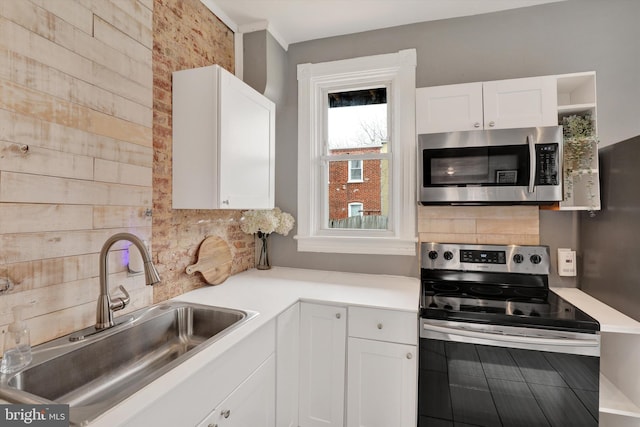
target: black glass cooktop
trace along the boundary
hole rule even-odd
[[[553,292],[548,290],[547,275],[501,274],[476,272],[434,271],[423,270],[422,277],[421,317],[445,320],[527,327],[582,332],[596,332],[600,330],[599,323],[594,319]]]

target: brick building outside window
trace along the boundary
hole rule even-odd
[[[382,215],[381,178],[381,172],[382,164],[380,159],[373,160],[362,160],[334,161],[330,162],[329,171],[329,219],[334,220],[347,219],[350,215],[349,206],[355,203],[362,203],[362,211],[357,214],[361,216],[374,215]],[[351,154],[377,153],[381,152],[381,146],[352,149],[344,149],[332,150],[332,155],[338,155],[347,152]],[[360,165],[360,170],[354,165],[357,161]],[[355,177],[359,171],[360,179]]]

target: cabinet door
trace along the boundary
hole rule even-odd
[[[220,125],[219,185],[220,207],[234,209],[269,209],[274,207],[275,123],[275,104],[226,71],[221,70],[219,115]]]
[[[483,83],[484,117],[484,129],[490,129],[529,127],[556,126],[558,122],[557,115],[557,98],[556,79],[551,76],[546,77],[540,77],[495,81]]]
[[[300,329],[300,386],[299,423],[300,427],[342,427],[344,423],[345,354],[346,344],[346,308],[306,303],[301,303]]]
[[[276,427],[298,427],[298,402],[299,370],[300,326],[299,322],[300,304],[296,304],[277,317],[276,368]]]
[[[198,427],[243,427],[254,426],[275,427],[275,355],[272,355],[257,369],[217,407],[200,423]]]
[[[416,92],[416,125],[418,134],[458,131],[481,129],[483,121],[482,90],[482,83],[473,83],[420,88]]]
[[[173,119],[172,205],[174,209],[269,209],[274,207],[275,125],[275,104],[220,66],[216,65],[173,72]]]
[[[416,427],[417,354],[416,346],[352,338],[348,340],[348,370],[347,427]]]

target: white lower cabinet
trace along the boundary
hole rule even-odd
[[[117,424],[108,424],[122,427],[138,427],[142,426],[169,427],[207,426],[212,422],[220,427],[229,426],[243,427],[264,426],[273,426],[275,421],[275,361],[276,323],[275,319],[268,322],[215,358],[205,365],[187,373],[172,386],[164,390],[156,390],[154,398],[135,401],[139,410],[134,413],[121,414],[121,421]],[[209,417],[223,410],[230,410],[228,418],[223,421]]]
[[[348,338],[348,364],[347,427],[416,427],[416,363],[417,359],[416,346],[354,338]]]
[[[346,337],[346,308],[327,305],[306,303],[302,302],[300,309],[300,360],[299,427],[344,427],[344,404]]]
[[[300,318],[300,378],[299,427],[415,427],[416,423],[418,323],[416,313],[373,308],[351,306],[347,308],[320,304],[301,303]]]
[[[417,371],[417,344],[418,336],[417,325],[418,321],[415,313],[360,307],[349,307],[349,316],[347,387],[347,427],[416,427]]]
[[[298,423],[299,357],[300,342],[299,338],[300,334],[300,304],[297,303],[278,316],[277,321],[276,346],[276,427],[297,427]]]
[[[224,400],[200,423],[197,427],[249,427],[253,426],[270,427],[275,427],[275,355],[273,354]]]

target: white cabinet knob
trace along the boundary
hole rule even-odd
[[[224,205],[229,205],[229,203],[230,203],[228,199],[227,200],[223,200],[222,203]]]
[[[341,318],[341,314],[340,313],[336,313],[336,315],[335,315],[337,319],[340,319]]]
[[[222,409],[221,414],[226,420],[226,418],[230,418],[229,417],[231,413],[231,412],[228,408],[227,410],[223,410]]]
[[[489,122],[489,126],[492,127],[496,126],[495,125],[495,123],[496,122],[493,121]]]
[[[476,122],[472,125],[476,128],[479,128],[480,127],[480,123],[479,122]]]
[[[377,327],[379,330],[383,329],[383,325],[382,323],[378,323],[377,326]]]
[[[406,358],[410,360],[410,359],[414,358],[413,357],[412,353],[407,353],[406,356]]]

